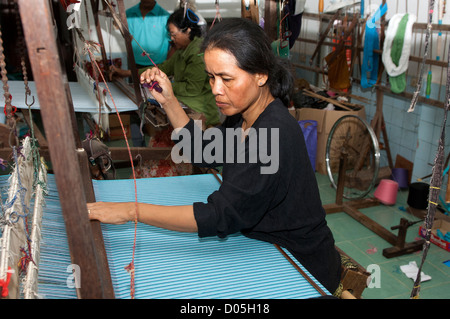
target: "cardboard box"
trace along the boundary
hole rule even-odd
[[[447,221],[443,219],[435,219],[435,220],[432,227],[430,237],[430,241],[436,245],[448,251],[450,251],[450,242],[444,240],[440,238],[437,234],[437,229],[441,229],[440,230],[444,235],[448,232],[450,232],[450,222]],[[419,235],[424,238],[426,237],[426,230],[424,226],[420,226],[419,231]]]
[[[345,115],[356,115],[360,117],[364,120],[366,120],[366,115],[364,107],[362,104],[360,109],[356,111],[342,111],[328,110],[309,108],[304,108],[296,109],[297,115],[297,120],[313,120],[317,121],[317,143],[316,166],[316,171],[322,174],[327,174],[326,169],[325,157],[327,140],[331,129],[335,123],[338,119]]]
[[[291,107],[288,109],[290,114],[295,118],[297,119],[297,112],[295,108],[293,107]]]
[[[124,139],[124,134],[119,120],[117,114],[110,114],[109,117],[109,136],[111,140],[117,140]],[[130,115],[128,114],[120,114],[120,118],[122,122],[126,135],[127,139],[131,138],[130,119]]]

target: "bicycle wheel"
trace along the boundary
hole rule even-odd
[[[330,131],[327,141],[326,150],[326,166],[328,176],[334,188],[337,189],[340,162],[343,155],[347,155],[347,164],[344,169],[345,173],[343,197],[347,199],[360,199],[367,195],[375,185],[378,175],[380,159],[380,152],[378,140],[371,126],[365,121],[356,115],[345,115],[337,120]]]

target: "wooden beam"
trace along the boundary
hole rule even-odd
[[[131,147],[130,149],[133,160],[139,153],[143,159],[151,159],[155,160],[166,159],[170,156],[172,148],[170,147],[153,148],[149,147]],[[127,147],[110,147],[109,150],[111,153],[111,158],[115,161],[129,161],[130,158]]]
[[[69,105],[71,101],[67,94],[67,78],[63,76],[55,35],[55,27],[51,16],[52,10],[48,0],[18,0],[21,19],[39,101],[42,118],[53,166],[65,224],[72,263],[78,266],[81,272],[79,286],[77,292],[78,298],[93,299],[105,298],[103,281],[101,280],[103,271],[97,261],[97,252],[87,211],[86,198],[75,146],[75,137],[72,129],[72,115],[68,113],[74,108]]]
[[[397,236],[382,226],[365,215],[355,208],[348,205],[343,205],[344,212],[356,220],[392,245],[395,245],[397,242]]]
[[[264,24],[264,30],[269,37],[272,41],[276,40],[278,36],[277,33],[277,22],[276,24],[278,14],[277,13],[277,1],[275,0],[265,0]]]
[[[128,61],[128,65],[132,75],[131,77],[134,90],[134,95],[131,99],[139,106],[142,100],[142,96],[141,95],[139,77],[133,52],[132,45],[132,40],[133,42],[132,36],[128,31],[128,25],[126,17],[126,12],[123,0],[117,0],[118,9],[119,13],[119,18],[121,22],[125,27],[127,31],[123,34],[124,38],[126,47]],[[111,11],[111,7],[109,4],[108,7]],[[111,16],[116,13],[111,12]]]
[[[166,159],[170,156],[172,148],[170,147],[160,147],[156,148],[148,147],[130,147],[131,155],[134,160],[139,153],[143,160],[148,159],[157,160]],[[127,147],[109,147],[109,151],[111,152],[111,157],[113,161],[125,161],[129,162],[130,159]],[[7,160],[11,159],[12,153],[12,149],[8,146],[4,146],[0,148],[0,158]],[[46,147],[42,147],[38,149],[41,157],[42,156],[47,162],[51,162],[50,150]]]
[[[333,18],[333,14],[327,14],[321,13],[321,14],[309,12],[304,11],[303,16],[305,18],[315,19],[318,20],[328,21]],[[450,31],[450,25],[448,24],[432,24],[432,30],[441,31]],[[427,23],[417,23],[417,22],[413,24],[412,29],[415,30],[426,30],[428,27]]]
[[[393,93],[390,88],[382,85],[375,85],[385,93],[397,97],[407,98],[405,99],[411,100],[413,94],[408,92],[397,93]],[[435,99],[427,98],[423,96],[419,96],[418,101],[422,103],[440,108],[444,108],[444,102]],[[293,66],[309,71],[322,74],[328,74],[327,72],[320,68],[312,66],[304,65],[296,63],[293,63]],[[354,77],[353,80],[356,83],[360,84],[360,79]]]
[[[104,44],[103,36],[101,27],[99,23],[99,16],[98,12],[100,11],[99,6],[99,4],[100,0],[91,0],[91,5],[93,13],[94,20],[96,28],[97,36],[98,40],[101,45],[100,47],[102,59],[105,67],[106,68],[108,64],[107,61],[108,61]]]
[[[109,266],[105,249],[103,236],[100,221],[91,220],[90,224],[92,228],[94,243],[97,252],[96,257],[99,268],[105,270],[99,273],[103,289],[103,297],[109,299],[114,299],[115,297]],[[91,203],[96,201],[92,182],[87,153],[83,148],[77,148],[77,154],[82,175],[81,173],[87,202]]]

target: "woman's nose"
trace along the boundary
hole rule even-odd
[[[213,95],[222,95],[223,93],[223,86],[221,82],[222,81],[214,80],[216,81],[211,81],[211,87]]]

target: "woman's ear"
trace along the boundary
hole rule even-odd
[[[254,75],[256,76],[256,81],[258,85],[259,86],[261,87],[265,85],[268,79],[268,75],[266,74],[258,74]]]

